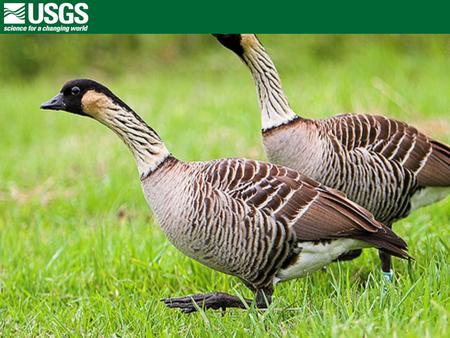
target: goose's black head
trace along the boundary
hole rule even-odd
[[[241,47],[242,35],[240,34],[213,34],[214,37],[225,47],[231,50],[240,56],[244,53],[244,50],[242,46]]]
[[[225,47],[231,50],[241,57],[252,49],[260,47],[261,45],[258,39],[255,34],[213,34],[214,37]]]
[[[54,97],[41,105],[40,109],[61,110],[81,115],[93,117],[97,118],[103,109],[117,110],[119,107],[131,111],[131,109],[105,86],[95,81],[88,79],[77,79],[66,82],[58,94]]]

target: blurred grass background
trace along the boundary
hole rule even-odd
[[[409,242],[413,263],[394,261],[398,281],[384,293],[380,279],[377,253],[369,250],[357,261],[329,266],[328,273],[317,273],[305,279],[285,283],[277,288],[274,307],[261,316],[254,312],[233,311],[223,317],[213,312],[188,316],[164,308],[158,298],[217,290],[250,296],[239,281],[201,266],[177,252],[167,241],[155,223],[142,195],[132,157],[114,134],[92,120],[64,113],[38,110],[39,104],[56,94],[67,79],[89,77],[102,82],[132,107],[160,134],[174,154],[184,160],[205,160],[223,157],[264,158],[260,140],[260,119],[253,82],[247,70],[237,57],[221,46],[210,36],[149,36],[134,36],[0,36],[0,127],[0,335],[11,336],[61,335],[148,336],[246,336],[251,335],[292,336],[447,336],[450,302],[449,245],[450,199],[423,209],[395,225],[395,230]],[[261,39],[277,66],[293,109],[304,117],[323,118],[343,112],[369,112],[404,120],[441,141],[450,143],[450,38],[446,36],[359,36],[261,35]]]

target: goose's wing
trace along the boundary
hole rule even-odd
[[[407,257],[406,251],[406,243],[389,229],[379,222],[375,220],[371,213],[347,199],[340,193],[335,190],[327,188],[299,173],[285,167],[263,162],[244,160],[225,160],[217,163],[211,174],[216,176],[212,180],[217,187],[231,196],[242,200],[246,203],[270,215],[293,230],[300,241],[318,241],[327,239],[350,238],[361,240],[369,243],[373,246],[383,249],[396,256]]]
[[[391,161],[395,161],[414,173],[420,186],[450,186],[450,147],[430,138],[408,124],[381,116],[361,114],[342,114],[322,121],[321,125],[327,135],[333,138],[344,148],[350,151],[356,148],[362,147]]]

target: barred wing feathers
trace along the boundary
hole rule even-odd
[[[222,189],[235,198],[242,199],[248,204],[270,215],[285,226],[295,232],[298,241],[313,241],[330,240],[342,238],[350,238],[364,241],[395,256],[407,258],[406,250],[407,244],[388,228],[374,219],[371,213],[347,199],[339,192],[325,187],[303,175],[285,167],[256,161],[231,159],[218,164],[216,180],[220,180]]]
[[[358,114],[344,114],[322,121],[322,125],[327,133],[336,137],[344,148],[350,151],[359,147],[365,148],[372,152],[384,156],[387,160],[395,161],[416,175],[419,186],[450,186],[450,148],[446,145],[430,138],[408,124],[381,116]]]

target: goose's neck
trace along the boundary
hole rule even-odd
[[[136,161],[137,167],[141,178],[146,176],[157,169],[161,163],[169,157],[170,153],[157,133],[141,119],[138,115],[133,112],[116,106],[113,110],[108,108],[100,121],[116,133],[121,138],[131,151]]]
[[[298,117],[293,111],[290,106],[282,88],[281,81],[275,66],[269,56],[260,42],[254,37],[244,37],[242,41],[243,53],[241,57],[250,70],[256,84],[258,97],[262,116],[262,129],[267,130],[285,124]]]

